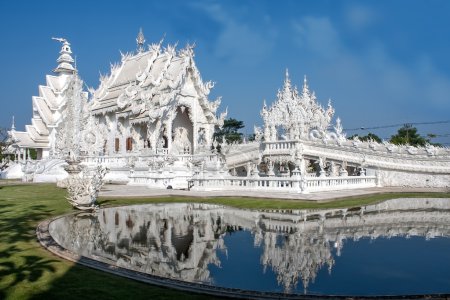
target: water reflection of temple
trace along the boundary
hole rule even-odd
[[[295,288],[300,280],[305,288],[314,281],[319,271],[326,266],[331,271],[334,264],[334,255],[340,255],[346,240],[357,240],[361,238],[380,238],[420,236],[428,239],[436,237],[450,237],[450,199],[396,199],[373,205],[349,209],[270,211],[248,211],[213,205],[199,204],[174,204],[124,207],[103,209],[96,215],[80,215],[75,218],[65,218],[59,219],[50,225],[50,232],[57,242],[67,248],[86,256],[108,262],[114,261],[116,265],[151,274],[194,282],[213,283],[208,265],[220,266],[217,250],[227,252],[224,237],[228,231],[239,229],[251,231],[254,237],[254,245],[264,249],[260,260],[264,268],[271,268],[276,274],[278,283],[287,291]]]

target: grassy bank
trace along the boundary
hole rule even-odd
[[[106,274],[68,262],[54,256],[41,247],[36,240],[35,229],[38,223],[42,220],[73,211],[65,198],[65,191],[50,184],[26,185],[9,184],[0,186],[0,299],[128,299],[171,299],[175,297],[182,297],[186,299],[197,299],[202,297],[147,285],[130,280]],[[383,194],[350,199],[343,199],[326,203],[317,203],[287,200],[236,198],[181,198],[183,197],[122,199],[101,198],[99,202],[103,206],[109,206],[164,202],[198,202],[224,204],[241,208],[280,209],[327,208],[363,205],[397,197],[450,197],[450,194],[418,193],[414,194]]]

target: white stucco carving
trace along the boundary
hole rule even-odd
[[[92,210],[97,207],[96,202],[97,197],[100,190],[104,183],[103,179],[107,172],[107,168],[102,166],[98,166],[94,171],[88,171],[85,169],[79,174],[75,174],[67,179],[67,191],[68,195],[67,199],[72,206],[78,209],[85,210]]]
[[[47,76],[47,85],[39,87],[39,97],[33,97],[33,119],[26,132],[11,130],[11,136],[19,153],[26,153],[26,148],[39,148],[40,158],[55,159],[70,155],[91,169],[101,163],[110,169],[104,180],[162,188],[189,188],[193,183],[197,189],[217,189],[266,188],[277,190],[289,187],[290,192],[301,192],[369,186],[381,185],[388,186],[430,186],[430,175],[436,187],[450,187],[450,149],[429,145],[418,147],[396,145],[386,142],[348,140],[339,117],[333,123],[334,109],[329,100],[325,107],[320,104],[305,77],[300,91],[292,84],[287,70],[283,86],[277,93],[275,101],[269,106],[264,100],[261,116],[264,123],[262,127],[254,127],[254,141],[237,144],[229,144],[213,140],[214,130],[223,126],[228,110],[218,112],[222,99],[209,100],[209,95],[215,84],[211,81],[203,82],[194,60],[194,48],[190,44],[180,50],[170,44],[164,48],[161,41],[144,48],[144,32],[140,31],[137,40],[137,52],[123,54],[119,63],[111,65],[110,74],[102,75],[98,89],[89,89],[89,100],[74,66],[69,41],[58,39],[62,44],[55,76]],[[26,179],[46,178],[50,182],[62,174],[45,177],[46,171],[37,174],[37,166],[52,166],[46,162],[27,165]],[[243,179],[236,187],[233,181]],[[63,166],[56,164],[64,175]]]

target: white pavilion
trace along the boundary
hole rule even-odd
[[[68,175],[63,169],[67,156],[76,157],[89,169],[101,164],[109,168],[107,181],[133,185],[142,185],[154,188],[177,188],[201,190],[258,190],[300,193],[381,186],[450,187],[450,149],[428,145],[424,147],[400,146],[384,142],[348,140],[338,117],[333,125],[334,109],[330,103],[324,108],[310,89],[306,77],[300,93],[292,84],[287,70],[284,84],[271,106],[264,103],[261,113],[264,124],[263,128],[255,127],[255,141],[229,145],[224,141],[214,141],[213,132],[222,126],[228,113],[218,113],[221,98],[211,101],[208,96],[215,83],[203,81],[195,64],[193,47],[189,45],[180,50],[170,45],[163,47],[161,42],[147,46],[141,30],[137,38],[137,52],[122,54],[121,62],[111,66],[110,74],[100,78],[100,87],[86,91],[75,67],[69,42],[65,39],[56,38],[62,45],[54,75],[46,75],[46,86],[39,86],[39,96],[32,97],[33,116],[23,132],[11,127],[10,136],[21,158],[11,163],[9,168],[0,172],[3,178],[21,177],[25,181],[59,181]],[[37,149],[37,160],[31,160],[26,149]],[[218,142],[222,142],[221,152],[216,151]]]

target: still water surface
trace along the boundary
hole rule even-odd
[[[368,295],[450,293],[450,199],[397,199],[370,206],[348,209],[276,211],[253,211],[206,204],[164,204],[133,206],[101,209],[98,213],[71,215],[58,219],[50,224],[50,233],[59,244],[70,250],[88,257],[115,265],[155,275],[188,281],[249,290],[291,293],[349,295]]]

